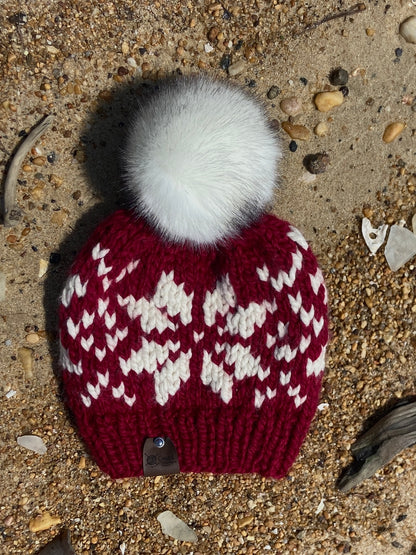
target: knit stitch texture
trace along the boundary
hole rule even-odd
[[[142,448],[146,437],[168,436],[176,446],[181,472],[254,473],[278,479],[287,474],[298,453],[317,407],[328,339],[327,298],[323,277],[313,254],[300,232],[288,223],[268,214],[224,246],[199,249],[166,243],[144,222],[128,211],[118,211],[98,227],[76,259],[62,295],[60,313],[61,368],[67,403],[74,416],[81,435],[100,468],[114,478],[143,475]]]

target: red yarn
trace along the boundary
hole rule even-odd
[[[75,417],[81,435],[99,466],[114,478],[143,475],[142,448],[146,437],[168,436],[176,446],[181,472],[256,473],[276,478],[285,476],[296,457],[317,407],[328,335],[326,289],[316,259],[299,231],[269,214],[225,246],[200,250],[164,242],[143,222],[127,211],[118,211],[98,227],[76,260],[64,290],[60,310],[61,356],[62,375],[68,404]]]

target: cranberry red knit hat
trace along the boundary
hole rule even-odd
[[[301,233],[289,224],[270,215],[247,217],[249,207],[255,204],[262,209],[271,196],[279,154],[278,145],[260,106],[238,89],[204,79],[182,80],[158,92],[134,122],[127,151],[129,185],[136,197],[137,211],[118,211],[98,227],[76,259],[63,292],[60,313],[61,363],[66,400],[88,449],[100,468],[114,478],[143,475],[143,448],[146,438],[170,438],[176,448],[181,472],[254,473],[276,478],[285,476],[297,455],[317,407],[328,335],[326,288],[317,261]],[[211,203],[213,191],[204,188],[204,176],[211,181],[218,207]],[[235,115],[229,113],[229,99],[240,103]],[[231,164],[239,165],[244,164],[240,177]],[[222,171],[216,155],[228,166]],[[155,193],[146,179],[155,179]],[[186,165],[183,159],[183,140],[186,144]],[[256,179],[250,165],[256,167],[260,174]],[[230,196],[226,179],[233,181]],[[239,142],[227,150],[230,139]],[[172,186],[175,191],[167,193],[165,187]],[[206,105],[212,99],[216,109]],[[184,129],[192,137],[183,138]]]

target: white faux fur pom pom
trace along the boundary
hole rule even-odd
[[[272,197],[277,175],[277,165],[282,153],[261,105],[241,89],[202,76],[179,79],[163,85],[144,105],[133,122],[125,154],[127,170],[127,187],[133,196],[137,210],[168,239],[180,242],[187,241],[202,245],[215,243],[236,234],[258,216]]]

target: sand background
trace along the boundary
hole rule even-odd
[[[343,468],[352,460],[348,448],[373,414],[415,393],[414,333],[414,268],[411,263],[394,274],[388,269],[382,251],[370,258],[359,231],[363,212],[376,224],[405,222],[409,226],[414,211],[415,169],[415,113],[410,106],[416,94],[416,47],[399,36],[399,22],[416,13],[413,1],[365,1],[366,10],[319,24],[322,19],[354,7],[353,2],[255,1],[226,3],[194,2],[4,1],[0,4],[0,163],[3,170],[22,137],[46,113],[55,113],[55,122],[26,160],[19,176],[18,204],[22,211],[21,221],[13,228],[0,227],[0,271],[5,277],[6,290],[0,304],[0,553],[34,554],[65,526],[71,530],[75,553],[363,553],[411,553],[416,551],[416,449],[407,449],[380,473],[346,495],[336,490],[336,482]],[[280,130],[284,154],[279,187],[271,211],[299,226],[320,259],[332,301],[332,342],[322,397],[324,408],[318,412],[305,445],[288,478],[275,482],[257,477],[184,475],[113,482],[99,471],[86,452],[66,414],[55,375],[57,299],[72,259],[96,224],[121,203],[119,150],[139,85],[175,73],[204,72],[236,82],[252,91],[265,103],[271,118],[282,122],[288,118],[278,107],[282,98],[295,96],[303,103],[303,112],[294,119],[311,130],[309,141],[297,141],[296,153],[289,150],[290,137]],[[312,100],[317,92],[338,89],[329,83],[328,73],[339,65],[349,71],[348,95],[342,105],[325,114],[318,112]],[[156,515],[169,508],[195,530],[199,539],[195,545],[179,542],[162,534]],[[326,151],[330,160],[326,172],[311,178],[302,162],[307,154]],[[43,456],[18,447],[16,437],[29,433],[42,437],[48,449]],[[61,522],[38,534],[29,530],[29,522],[47,511]],[[388,145],[381,140],[385,127],[396,120],[407,124],[399,138]],[[243,60],[245,68],[232,78],[220,66],[225,53],[233,63]],[[31,349],[33,376],[25,374],[19,354],[21,348]],[[327,122],[329,134],[319,138],[311,132],[319,122]],[[271,101],[266,95],[272,85],[279,86],[280,94]],[[224,34],[219,39],[207,40],[212,27]],[[43,261],[48,271],[40,277]]]

